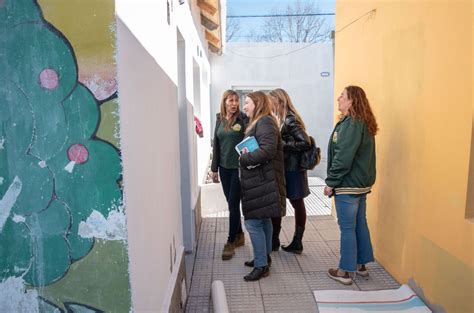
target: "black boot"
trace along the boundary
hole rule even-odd
[[[280,247],[280,243],[279,236],[281,228],[282,227],[274,226],[273,225],[272,242],[272,251],[278,251]]]
[[[244,276],[244,280],[247,281],[256,281],[263,277],[267,277],[268,276],[270,271],[268,266],[263,266],[265,267],[255,267],[248,275]]]
[[[254,258],[253,260],[244,262],[244,265],[250,267],[254,267]],[[267,263],[268,267],[271,267],[272,261],[272,260],[270,256],[271,255],[267,255]]]
[[[298,226],[296,226],[296,227],[293,239],[291,243],[287,246],[282,246],[282,249],[287,252],[293,252],[291,253],[301,254],[303,250],[302,240],[304,231],[304,227]]]

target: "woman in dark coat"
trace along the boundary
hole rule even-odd
[[[254,267],[252,272],[243,278],[247,281],[253,281],[268,276],[269,272],[270,253],[272,248],[272,227],[271,218],[281,216],[281,208],[286,206],[286,196],[282,145],[276,119],[273,117],[270,101],[264,92],[258,91],[247,95],[243,110],[250,119],[249,125],[246,131],[246,137],[254,136],[260,148],[250,152],[245,149],[239,159],[242,196],[242,208],[245,220],[245,226],[250,235],[254,254],[254,260],[246,263],[247,267],[251,263]]]
[[[269,93],[273,106],[273,110],[280,123],[281,134],[283,143],[286,186],[286,195],[293,207],[295,212],[295,230],[292,242],[286,246],[281,246],[284,251],[301,254],[303,250],[302,240],[306,221],[306,212],[304,198],[310,194],[308,183],[307,171],[300,167],[302,152],[310,149],[311,143],[305,128],[305,124],[296,109],[286,91],[282,89],[275,89]],[[273,250],[277,251],[280,245],[279,234],[281,227],[281,218],[272,218],[273,228]]]
[[[227,242],[224,246],[222,253],[222,260],[230,260],[235,254],[234,249],[244,245],[245,241],[241,225],[240,204],[240,181],[238,175],[238,154],[235,149],[235,145],[241,141],[244,137],[245,125],[248,119],[239,109],[239,96],[234,90],[226,90],[222,97],[220,110],[220,114],[217,114],[213,143],[213,155],[211,169],[213,182],[219,182],[218,177],[220,175],[223,190],[228,204],[229,212],[229,229]]]

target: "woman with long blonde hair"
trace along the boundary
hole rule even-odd
[[[302,240],[305,228],[306,220],[306,211],[304,198],[310,194],[307,174],[307,170],[303,169],[301,165],[301,158],[304,151],[310,149],[311,143],[303,121],[286,91],[279,88],[274,90],[270,91],[269,96],[272,102],[274,110],[273,110],[279,121],[281,134],[283,143],[286,184],[286,195],[295,211],[295,232],[291,243],[286,246],[281,246],[284,251],[301,254],[303,250]],[[273,239],[272,250],[277,251],[280,245],[279,235],[281,227],[281,217],[272,219],[273,227]]]
[[[220,175],[223,190],[228,204],[229,214],[229,229],[227,242],[224,246],[221,256],[223,260],[229,260],[234,256],[236,248],[244,245],[245,241],[241,225],[240,204],[240,183],[238,171],[238,155],[234,147],[238,143],[244,138],[245,127],[248,119],[240,110],[238,94],[232,90],[226,90],[223,94],[220,107],[220,112],[216,117],[216,123],[214,132],[213,147],[213,155],[211,169],[213,182],[219,182],[218,177]]]
[[[337,99],[340,113],[340,120],[335,127],[329,141],[328,152],[328,162],[325,195],[330,196],[334,195],[340,233],[340,260],[338,268],[332,268],[328,270],[329,277],[346,285],[351,285],[355,274],[365,277],[369,275],[366,264],[375,261],[366,216],[366,196],[371,190],[376,178],[376,163],[375,136],[378,130],[377,123],[364,90],[357,86],[347,86]]]
[[[276,119],[272,114],[271,104],[266,94],[260,91],[256,91],[247,95],[243,110],[250,119],[249,125],[246,131],[246,137],[254,136],[259,146],[255,151],[244,150],[239,159],[242,191],[242,210],[244,215],[246,228],[250,236],[253,248],[254,260],[245,262],[245,266],[252,266],[253,270],[243,278],[247,281],[254,281],[269,275],[271,260],[270,255],[272,248],[272,225],[271,218],[277,217],[281,215],[280,209],[285,207],[286,200],[285,193],[285,184],[283,158],[283,150]]]

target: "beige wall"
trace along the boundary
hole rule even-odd
[[[474,224],[465,218],[472,128],[472,2],[447,0],[429,1],[412,0],[398,1],[356,1],[342,0],[336,2],[336,31],[340,29],[370,10],[376,9],[376,13],[364,17],[336,34],[335,69],[335,96],[348,84],[361,85],[366,91],[380,126],[380,132],[377,138],[377,164],[378,178],[374,191],[369,197],[369,221],[377,259],[403,284],[412,279],[421,287],[430,302],[441,306],[449,312],[474,312],[474,256]]]

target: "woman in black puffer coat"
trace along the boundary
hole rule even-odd
[[[301,158],[303,151],[309,150],[311,146],[311,142],[305,128],[304,122],[294,106],[289,96],[285,90],[281,89],[275,89],[269,93],[273,106],[273,111],[279,120],[284,151],[284,160],[286,184],[286,194],[295,211],[295,231],[292,242],[287,246],[281,246],[284,251],[301,254],[303,250],[302,240],[306,221],[306,212],[304,198],[310,194],[308,183],[307,171],[301,168]],[[279,234],[281,227],[281,218],[273,218],[273,239],[272,248],[275,252],[280,247]]]
[[[272,248],[272,227],[271,218],[281,216],[281,208],[286,206],[286,193],[282,144],[276,120],[272,114],[272,109],[270,101],[264,92],[258,91],[247,95],[243,111],[251,119],[246,131],[246,137],[254,136],[260,148],[250,152],[243,150],[239,160],[242,197],[242,209],[245,220],[245,226],[250,235],[254,254],[254,261],[246,262],[247,266],[254,266],[252,272],[243,278],[247,281],[253,281],[268,276],[269,272],[270,253]]]

